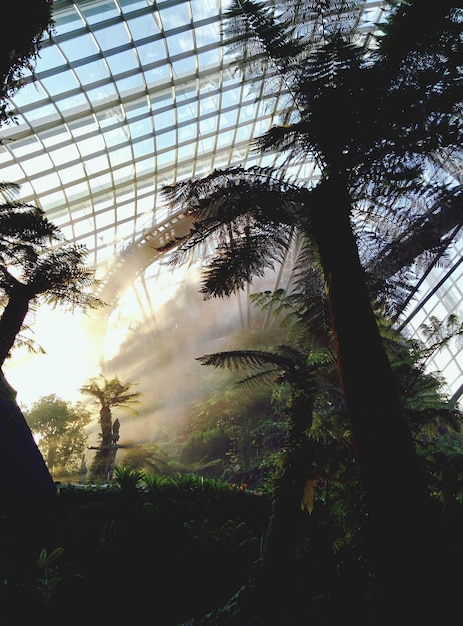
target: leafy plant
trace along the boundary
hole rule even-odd
[[[139,484],[144,478],[144,473],[139,470],[130,469],[123,466],[116,466],[114,472],[114,482],[119,486],[122,491],[126,492],[135,490]]]
[[[148,491],[154,493],[160,491],[164,487],[172,483],[172,478],[163,474],[151,474],[143,473],[143,474],[140,480],[147,487]]]
[[[64,579],[75,578],[79,578],[82,576],[77,573],[63,573],[63,566],[60,560],[64,552],[64,547],[58,547],[49,552],[43,547],[35,564],[38,568],[38,573],[35,579],[34,584],[36,590],[43,604],[48,604],[56,592],[58,586]]]
[[[37,588],[44,602],[48,602],[54,593],[58,584],[62,581],[62,577],[59,572],[59,567],[57,562],[64,552],[64,548],[59,547],[48,553],[45,548],[42,549],[36,562],[40,573],[36,580]]]

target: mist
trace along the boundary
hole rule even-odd
[[[224,371],[201,365],[196,359],[205,354],[244,347],[239,335],[248,330],[252,323],[264,316],[260,310],[255,310],[248,300],[249,293],[275,288],[277,274],[271,271],[248,288],[229,298],[216,298],[205,300],[201,292],[201,267],[196,266],[173,272],[163,268],[158,260],[147,267],[142,278],[125,271],[126,285],[118,275],[118,296],[113,305],[79,314],[59,311],[52,312],[45,307],[38,309],[32,327],[35,339],[45,349],[45,354],[26,355],[23,350],[15,350],[5,372],[8,380],[18,392],[18,403],[23,410],[40,398],[52,394],[70,402],[81,402],[93,412],[94,419],[88,430],[88,446],[99,446],[98,405],[93,398],[80,393],[78,389],[92,378],[117,376],[123,384],[132,383],[131,391],[141,392],[140,402],[131,409],[126,407],[113,407],[113,416],[120,421],[120,444],[139,445],[154,443],[160,439],[173,440],[185,421],[193,412],[197,403],[206,398],[221,384],[227,375]],[[88,466],[94,453],[89,450],[86,459]],[[117,457],[120,463],[124,453],[122,449]]]
[[[199,356],[213,352],[241,347],[235,333],[244,329],[239,297],[235,296],[229,299],[204,300],[197,283],[187,281],[179,287],[174,296],[166,302],[156,314],[156,332],[142,323],[131,326],[115,357],[104,363],[102,373],[107,379],[117,375],[122,382],[130,382],[135,385],[133,389],[141,392],[140,405],[136,408],[138,416],[131,415],[125,408],[116,409],[121,425],[121,441],[135,441],[141,444],[155,439],[161,433],[168,431],[174,433],[191,412],[195,404],[212,392],[211,381],[224,374],[205,367],[195,360]]]

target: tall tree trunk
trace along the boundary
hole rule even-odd
[[[0,319],[0,503],[26,503],[31,500],[40,501],[56,493],[56,488],[49,471],[32,435],[29,427],[16,402],[16,393],[7,382],[2,369],[27,314],[30,300],[27,290],[21,285],[10,294],[8,303]]]
[[[0,318],[0,368],[2,368],[4,363],[8,356],[14,344],[16,337],[20,331],[29,309],[30,296],[27,292],[27,288],[19,283],[8,296],[8,302]]]
[[[297,615],[301,605],[307,603],[301,591],[301,568],[298,553],[306,527],[307,512],[302,506],[304,491],[309,475],[312,460],[311,445],[307,435],[313,420],[313,389],[303,390],[303,385],[308,383],[301,378],[300,384],[291,384],[291,404],[288,408],[287,431],[287,441],[280,468],[274,482],[271,512],[263,556],[263,590],[268,600],[262,602],[261,611],[265,610],[269,620],[273,619],[280,620],[281,612],[288,615],[292,609]]]
[[[16,393],[7,382],[0,369],[0,507],[14,505],[26,505],[32,502],[37,503],[43,503],[56,493],[56,487],[43,458],[36,444],[29,427],[16,402]]]
[[[110,469],[113,455],[112,446],[112,415],[110,407],[105,404],[100,408],[100,413],[101,444],[97,450],[91,466],[90,475],[90,480],[103,481],[107,481],[110,477]]]
[[[351,200],[343,183],[339,186],[331,179],[322,183],[313,196],[317,202],[312,215],[313,236],[318,248],[332,320],[340,381],[344,394],[349,416],[355,454],[365,491],[368,509],[368,524],[370,543],[379,589],[384,601],[385,622],[400,611],[401,616],[414,613],[426,599],[426,589],[433,578],[431,570],[436,563],[430,557],[429,545],[436,530],[433,521],[431,501],[410,431],[405,420],[394,378],[381,338],[372,308],[350,219]]]

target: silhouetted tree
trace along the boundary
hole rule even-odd
[[[58,229],[49,221],[44,212],[33,206],[10,202],[0,205],[0,292],[4,306],[0,318],[0,369],[8,357],[31,306],[35,307],[41,303],[68,308],[92,309],[102,307],[104,303],[91,293],[96,284],[93,270],[86,267],[87,249],[82,245],[67,244],[62,238]]]
[[[196,359],[203,364],[219,368],[246,369],[252,373],[237,382],[242,385],[271,380],[274,384],[287,385],[290,390],[289,405],[286,410],[287,424],[287,439],[284,456],[279,473],[275,480],[271,522],[269,528],[265,558],[274,577],[275,588],[288,582],[275,579],[278,570],[284,571],[286,579],[290,576],[291,567],[287,565],[294,560],[294,544],[298,537],[296,520],[300,514],[306,482],[310,479],[309,472],[311,461],[309,452],[308,433],[312,425],[314,404],[317,392],[316,373],[325,360],[318,362],[316,358],[310,357],[287,345],[281,345],[275,351],[253,350],[236,350],[205,355]]]
[[[81,393],[92,396],[99,407],[99,420],[101,431],[101,445],[96,448],[96,453],[89,472],[89,480],[98,481],[112,480],[117,449],[123,446],[118,444],[120,424],[117,418],[113,420],[112,407],[125,407],[135,412],[131,405],[138,404],[141,393],[130,391],[134,384],[129,382],[122,384],[117,376],[116,376],[108,380],[102,376],[102,384],[95,378],[90,379],[87,383],[80,388]]]
[[[423,546],[429,536],[438,532],[429,496],[394,378],[379,332],[352,221],[353,211],[362,206],[390,206],[400,217],[417,195],[428,211],[446,198],[451,202],[459,193],[441,181],[428,184],[426,177],[438,153],[451,155],[459,151],[462,137],[460,84],[461,78],[462,23],[458,6],[448,0],[437,4],[431,0],[390,3],[393,9],[374,48],[356,30],[364,4],[338,2],[314,3],[303,1],[276,3],[275,7],[243,0],[232,2],[228,15],[233,46],[247,78],[267,76],[266,98],[272,92],[287,98],[288,105],[281,122],[256,141],[255,147],[262,154],[284,154],[282,169],[238,168],[215,172],[201,180],[189,181],[165,188],[165,198],[196,225],[172,258],[172,263],[182,262],[189,251],[212,235],[217,235],[217,256],[207,265],[202,290],[206,297],[226,297],[281,260],[291,243],[294,229],[303,231],[313,243],[323,273],[340,379],[351,425],[353,445],[367,496],[372,554],[386,617],[398,612],[410,619],[420,605],[423,592],[442,582],[431,575],[439,568],[439,549],[424,553]],[[311,188],[285,174],[289,166],[304,164],[311,159],[320,175]],[[393,485],[394,505],[385,496]]]
[[[26,318],[30,310],[42,303],[57,306],[79,307],[84,310],[103,306],[102,302],[90,293],[95,284],[94,272],[85,266],[87,251],[85,247],[66,243],[57,227],[52,224],[41,209],[14,200],[5,196],[6,191],[14,191],[15,185],[3,184],[2,189],[5,200],[0,206],[0,373],[2,383],[0,393],[0,411],[9,417],[1,421],[0,446],[0,493],[5,499],[25,497],[54,489],[53,481],[21,412],[16,403],[16,393],[6,381],[3,370],[5,360],[9,357],[18,335],[24,327]]]

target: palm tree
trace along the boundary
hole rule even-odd
[[[93,378],[80,388],[81,392],[96,398],[95,402],[100,406],[99,413],[99,420],[101,431],[101,444],[98,448],[90,472],[90,480],[104,481],[112,479],[117,448],[123,447],[118,444],[120,423],[118,419],[113,420],[112,407],[125,407],[133,410],[131,404],[138,404],[141,393],[130,391],[134,383],[121,383],[117,375],[109,380],[103,377],[103,382],[101,386],[97,379]]]
[[[86,249],[80,246],[66,244],[59,231],[46,217],[43,211],[37,208],[14,200],[14,194],[19,190],[15,184],[2,183],[0,189],[4,201],[0,206],[0,302],[3,308],[0,317],[0,414],[1,418],[0,457],[0,493],[4,501],[41,497],[41,495],[55,491],[54,484],[29,428],[16,402],[16,391],[10,387],[4,375],[3,366],[9,356],[17,338],[25,328],[25,320],[30,310],[42,303],[87,309],[102,306],[102,302],[91,294],[90,290],[95,284],[94,273],[85,267]]]
[[[206,355],[196,358],[202,364],[218,368],[249,369],[252,373],[238,381],[238,384],[247,385],[257,382],[269,382],[289,386],[290,400],[287,409],[287,442],[281,468],[276,477],[273,491],[272,512],[268,530],[264,560],[266,575],[274,587],[273,592],[283,596],[283,587],[288,584],[294,571],[295,554],[297,542],[300,537],[297,530],[302,507],[305,486],[311,478],[310,469],[312,460],[310,457],[308,433],[312,425],[315,400],[320,388],[316,378],[318,370],[326,364],[326,359],[320,355],[305,355],[298,350],[287,345],[281,345],[275,351],[255,350],[238,350],[222,352]],[[270,591],[266,585],[266,592]]]
[[[430,500],[387,355],[378,329],[352,219],[354,211],[396,212],[395,221],[405,220],[412,206],[415,215],[432,210],[444,197],[454,199],[458,193],[438,180],[428,181],[429,171],[441,155],[458,153],[461,138],[460,59],[462,25],[452,1],[437,3],[430,0],[395,3],[374,48],[362,39],[356,27],[363,3],[298,1],[277,3],[273,8],[246,0],[235,0],[229,10],[230,31],[248,80],[257,72],[270,78],[272,90],[289,98],[282,125],[273,127],[255,143],[261,154],[286,154],[285,167],[274,170],[261,168],[217,170],[203,180],[188,181],[165,188],[166,201],[193,220],[194,228],[172,257],[172,263],[183,262],[191,250],[213,235],[217,236],[217,254],[207,268],[202,288],[205,297],[226,297],[281,260],[292,239],[294,229],[304,232],[314,245],[322,269],[340,380],[348,411],[355,455],[367,496],[372,554],[386,613],[390,617],[400,607],[402,615],[414,612],[424,590],[437,583],[430,574],[437,563],[422,547],[435,529]],[[319,182],[309,187],[285,174],[289,166],[301,164],[313,159],[320,174]],[[394,506],[385,495],[393,492]],[[423,206],[412,202],[418,196]]]
[[[320,477],[324,478],[326,499],[333,490],[337,498],[336,510],[343,511],[346,534],[355,537],[361,534],[363,504],[359,498],[358,477],[352,462],[345,453],[346,429],[342,419],[345,408],[339,397],[339,390],[332,372],[334,364],[328,350],[307,356],[298,349],[283,345],[273,351],[257,350],[235,350],[205,355],[197,358],[200,363],[217,368],[246,369],[252,373],[237,381],[238,386],[261,382],[289,386],[290,400],[287,410],[287,441],[273,481],[272,506],[263,556],[251,579],[229,603],[208,617],[226,612],[238,623],[241,615],[250,609],[258,614],[278,621],[281,609],[287,620],[289,615],[303,615],[311,600],[300,597],[298,590],[305,579],[296,556],[302,538],[307,531],[303,521],[314,506],[314,485]],[[444,460],[445,441],[454,436],[461,443],[461,412],[449,407],[440,391],[443,382],[437,376],[426,373],[424,365],[430,357],[451,341],[462,337],[463,325],[452,315],[444,324],[435,319],[422,328],[427,340],[425,345],[415,340],[406,340],[385,318],[377,318],[398,385],[407,419],[415,440],[419,443],[422,462],[430,473],[429,484],[446,497],[440,481],[445,479],[452,462],[450,455]],[[263,292],[252,299],[264,308],[271,301],[277,305],[282,325],[287,329],[289,337],[306,352],[305,345],[317,343],[318,329],[312,337],[311,320],[308,327],[303,295]],[[340,494],[340,484],[345,484]]]

